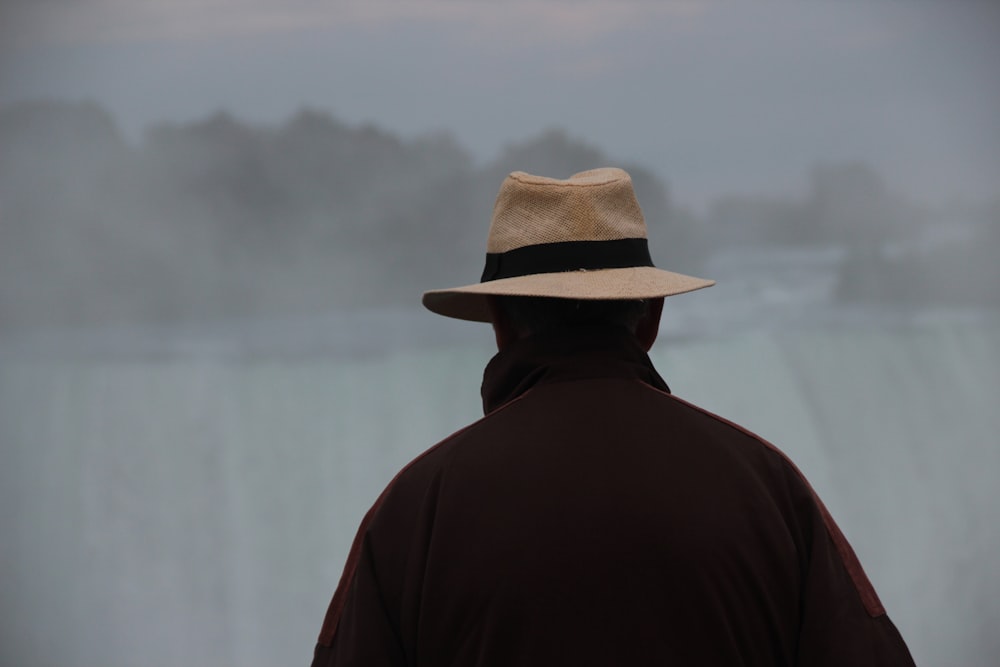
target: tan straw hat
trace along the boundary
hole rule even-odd
[[[423,305],[437,314],[465,320],[490,322],[487,295],[551,297],[573,299],[610,300],[658,298],[712,286],[715,282],[654,268],[648,251],[646,226],[628,173],[618,168],[603,168],[582,172],[562,180],[514,172],[505,179],[497,196],[487,242],[486,266],[480,283],[447,289],[428,291],[423,296]]]

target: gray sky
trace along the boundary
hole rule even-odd
[[[448,129],[480,159],[489,159],[511,141],[520,141],[558,125],[618,158],[647,164],[669,181],[677,200],[698,206],[714,194],[733,192],[792,192],[802,190],[808,168],[817,161],[863,159],[875,165],[898,190],[925,201],[997,196],[1000,179],[1000,10],[994,2],[765,2],[417,1],[213,0],[4,0],[0,7],[0,104],[40,97],[95,100],[111,110],[131,137],[152,122],[192,120],[223,108],[248,121],[278,123],[303,106],[327,110],[352,123],[371,122],[406,137]]]

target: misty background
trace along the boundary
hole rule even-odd
[[[499,182],[514,169],[565,177],[590,165],[618,164],[630,171],[650,228],[652,249],[661,266],[697,275],[733,272],[738,281],[773,281],[775,301],[797,301],[785,316],[800,308],[866,309],[902,314],[939,309],[969,311],[1000,308],[1000,263],[995,261],[1000,235],[1000,199],[924,206],[889,188],[881,174],[864,161],[817,163],[809,169],[804,190],[794,195],[720,195],[700,214],[675,201],[666,183],[645,166],[615,161],[598,147],[554,127],[506,148],[496,159],[478,165],[470,153],[446,132],[407,140],[375,125],[350,126],[328,111],[304,109],[279,125],[251,125],[224,111],[191,123],[153,125],[139,143],[125,140],[112,114],[95,103],[25,102],[0,110],[0,194],[4,216],[0,254],[0,329],[17,337],[28,330],[217,322],[237,318],[311,317],[341,309],[412,306],[423,287],[473,281],[481,270],[486,226]],[[743,324],[767,324],[759,303]],[[795,281],[781,281],[781,271],[798,271]],[[766,289],[753,288],[766,301]]]
[[[420,310],[421,291],[478,280],[493,200],[502,178],[513,169],[560,177],[597,166],[621,166],[632,174],[657,266],[719,281],[710,289],[668,300],[653,360],[676,394],[749,427],[787,452],[811,480],[847,535],[919,664],[988,666],[1000,652],[1000,523],[996,522],[1000,385],[1000,90],[995,81],[1000,13],[989,3],[862,3],[833,7],[767,1],[750,10],[730,3],[331,3],[328,9],[297,1],[277,10],[255,0],[188,3],[10,2],[0,8],[0,586],[0,663],[15,665],[305,665],[357,525],[384,485],[410,458],[480,415],[480,372],[494,351],[488,326],[448,320]]]

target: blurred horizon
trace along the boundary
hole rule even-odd
[[[550,0],[458,3],[447,0],[340,2],[217,0],[194,2],[95,0],[15,0],[0,7],[0,107],[32,99],[93,100],[113,113],[126,137],[138,140],[146,127],[166,122],[191,123],[224,109],[250,124],[277,125],[303,107],[329,111],[353,126],[370,122],[407,140],[439,132],[450,132],[479,165],[496,159],[511,145],[555,126],[597,144],[617,160],[643,164],[678,191],[684,204],[699,210],[721,193],[786,196],[807,186],[805,176],[814,162],[863,161],[882,174],[890,188],[924,205],[943,205],[951,198],[982,199],[995,196],[1000,176],[1000,96],[992,65],[1000,59],[1000,6],[987,0],[950,3],[803,3],[775,0],[754,3],[670,1],[659,3]]]
[[[416,306],[422,290],[474,281],[480,272],[489,217],[497,187],[507,172],[521,170],[561,177],[597,166],[618,165],[630,171],[648,223],[654,261],[664,268],[717,279],[721,283],[700,300],[724,310],[780,302],[786,313],[864,305],[906,309],[1000,308],[1000,274],[993,256],[1000,245],[1000,196],[980,202],[953,201],[936,207],[921,205],[889,187],[884,176],[864,161],[816,163],[808,170],[802,190],[785,195],[719,194],[702,213],[689,209],[671,187],[645,165],[614,160],[599,146],[554,127],[509,146],[493,161],[477,165],[468,149],[446,131],[407,139],[374,124],[350,125],[327,111],[302,109],[278,125],[248,123],[225,111],[188,123],[163,123],[149,127],[140,142],[124,137],[113,114],[96,103],[37,102],[0,107],[0,215],[0,331],[105,324],[167,325],[198,320],[301,318],[346,308]],[[763,309],[749,324],[769,321]]]
[[[987,0],[847,3],[557,0],[485,2],[446,0],[10,0],[0,3],[0,444],[0,611],[0,663],[39,667],[305,664],[358,521],[399,466],[480,414],[479,373],[494,350],[489,325],[448,320],[420,309],[420,292],[478,280],[493,202],[504,175],[515,169],[559,177],[598,166],[621,166],[631,173],[657,266],[718,281],[713,288],[668,299],[653,360],[676,393],[758,432],[788,453],[812,480],[856,549],[919,665],[988,667],[1000,651],[997,494],[1000,343],[1000,4]]]

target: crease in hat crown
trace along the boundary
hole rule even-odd
[[[577,173],[566,179],[557,179],[515,171],[504,180],[496,199],[487,242],[487,253],[501,253],[527,246],[568,241],[603,241],[630,238],[646,238],[646,227],[642,212],[634,194],[630,175],[620,168],[600,168]]]
[[[487,239],[486,265],[481,282],[425,292],[421,303],[432,312],[452,318],[483,322],[491,321],[490,296],[530,296],[554,298],[612,300],[657,298],[685,293],[714,285],[713,281],[655,268],[648,253],[646,224],[627,172],[618,168],[599,168],[577,173],[563,180],[514,171],[505,178],[497,195]]]

